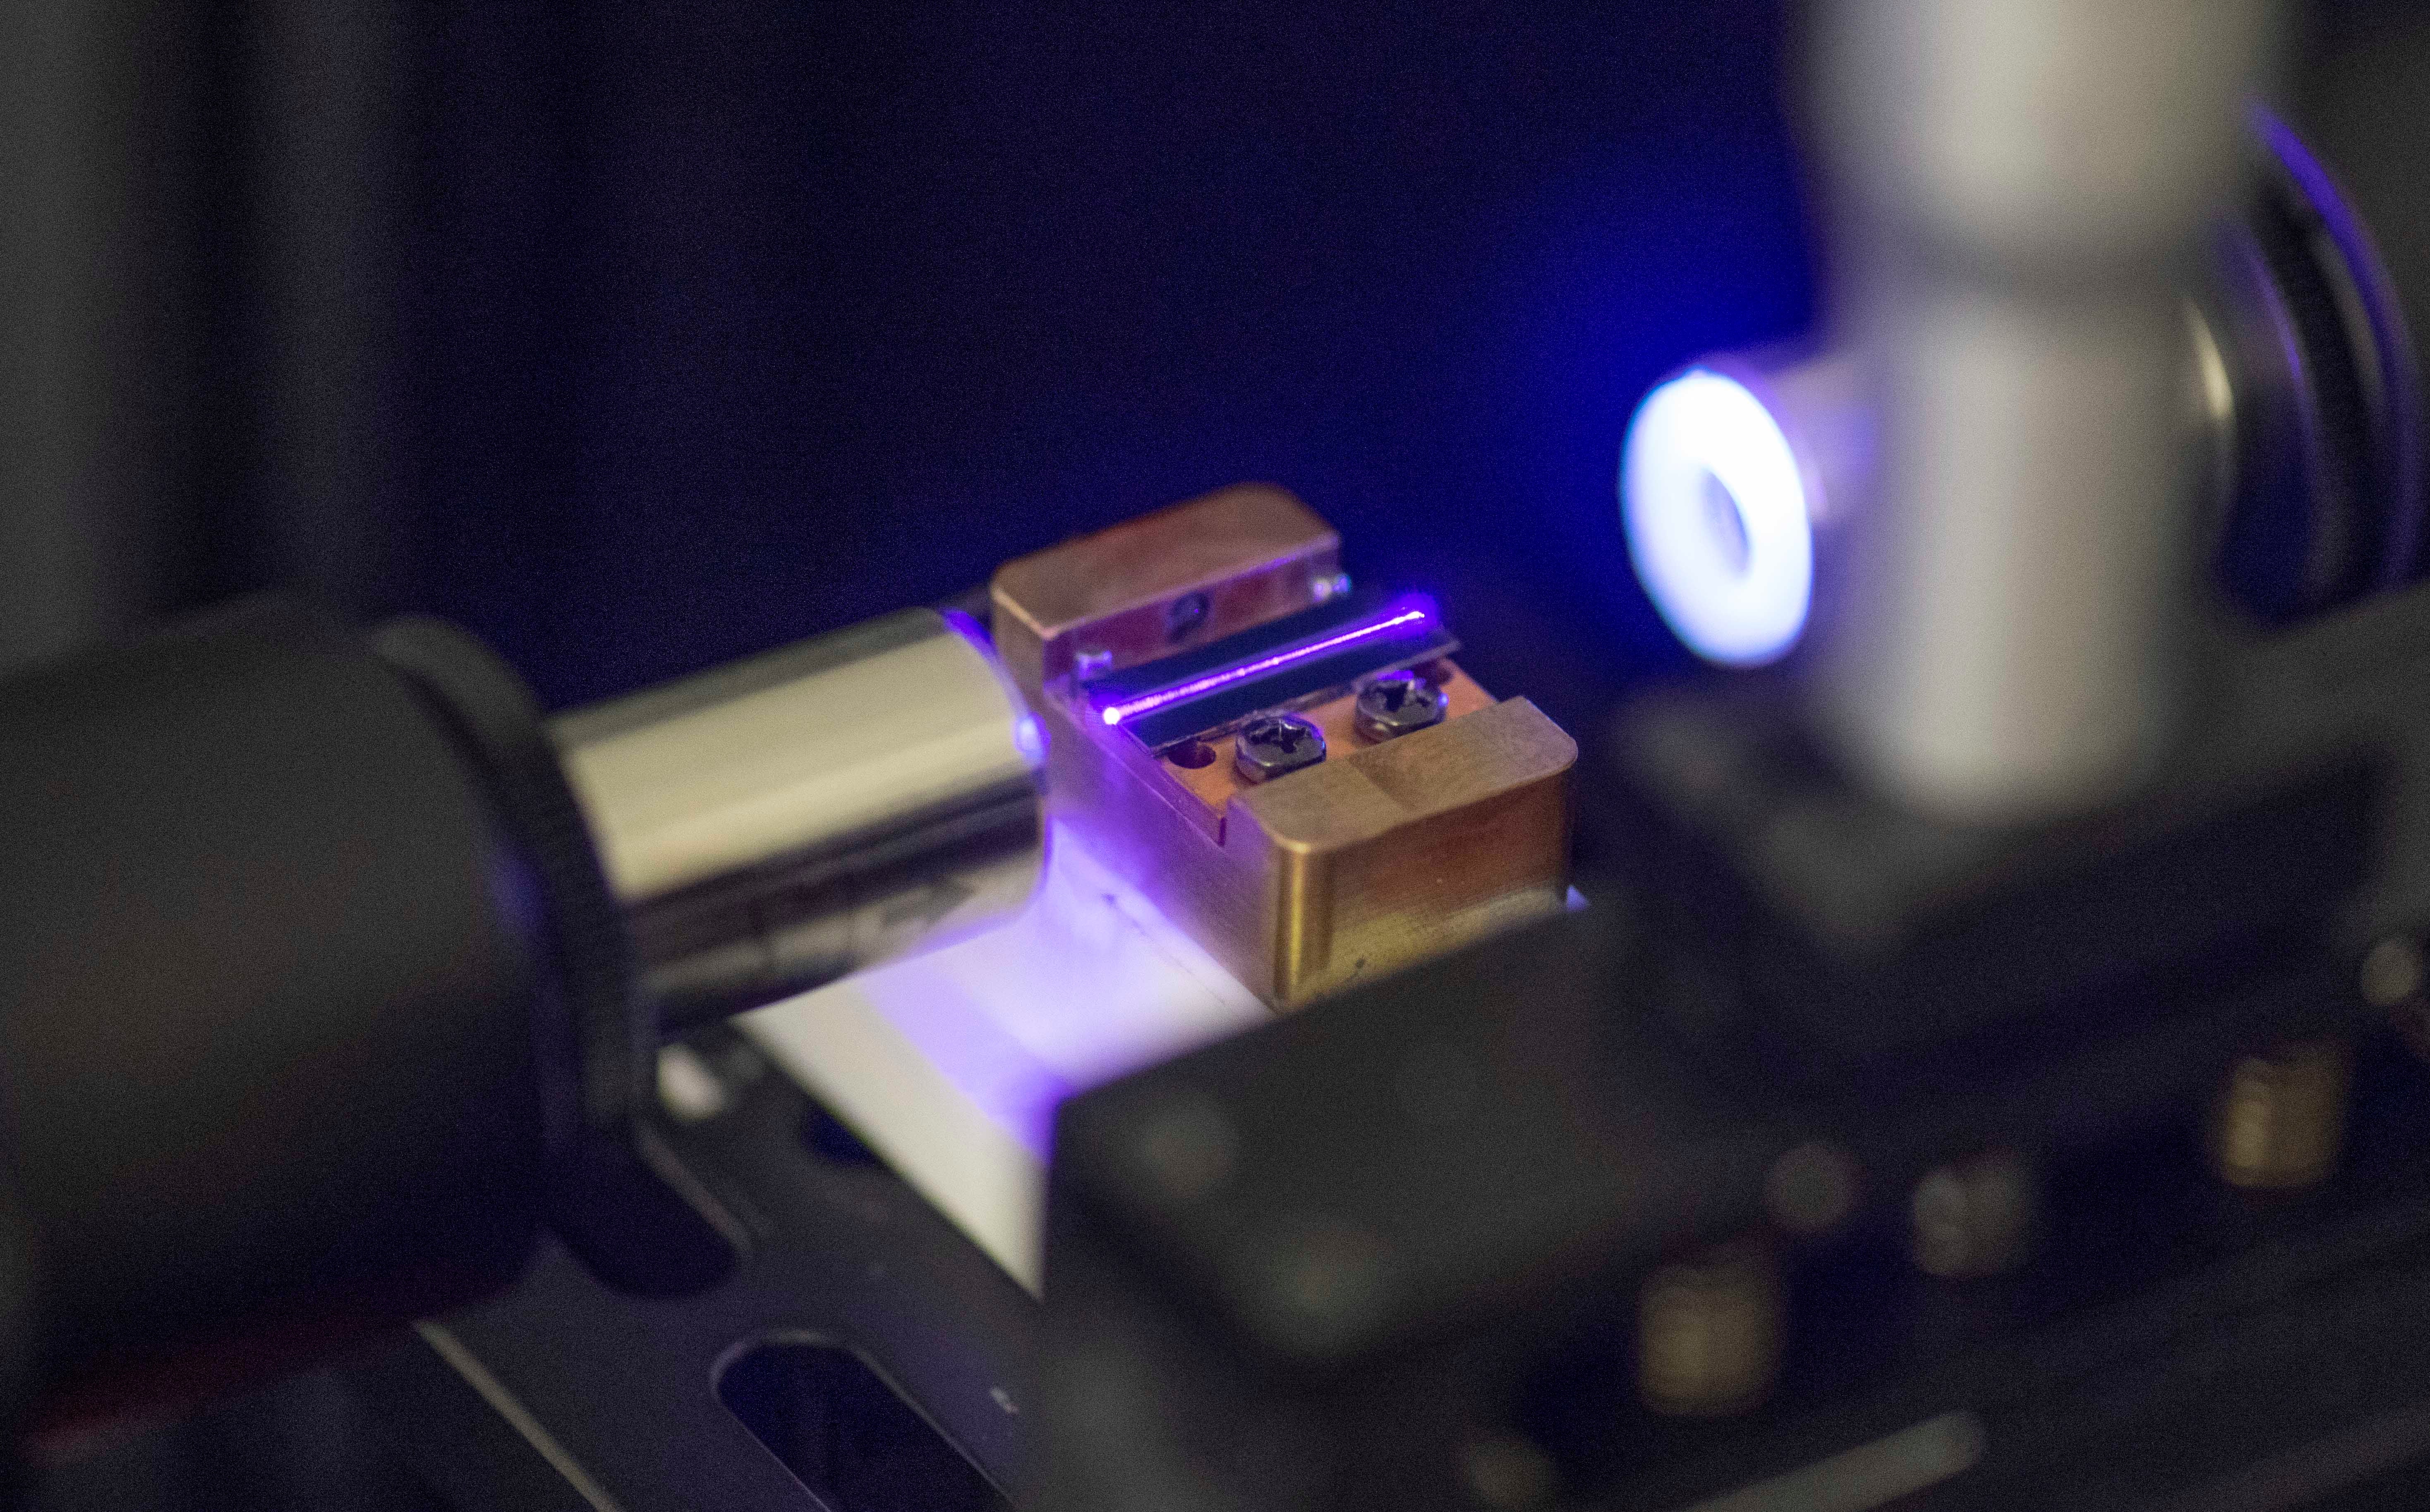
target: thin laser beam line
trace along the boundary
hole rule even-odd
[[[1205,675],[1183,684],[1103,708],[1100,717],[1107,726],[1117,725],[1140,714],[1189,700],[1363,640],[1370,639],[1404,625],[1423,622],[1430,617],[1429,610],[1414,606],[1384,619]]]

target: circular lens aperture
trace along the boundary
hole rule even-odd
[[[1806,621],[1812,594],[1813,544],[1806,486],[1791,441],[1762,400],[1742,383],[1707,369],[1695,367],[1666,382],[1648,394],[1631,423],[1622,459],[1620,489],[1623,518],[1637,573],[1665,620],[1692,651],[1709,660],[1736,667],[1756,667],[1777,659],[1794,645]]]

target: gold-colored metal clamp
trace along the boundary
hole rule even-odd
[[[1252,781],[1215,742],[1184,742],[1162,753],[1091,716],[1081,680],[1196,648],[1321,605],[1343,590],[1337,534],[1300,502],[1276,488],[1243,484],[1007,563],[991,585],[997,647],[1049,728],[1055,810],[1100,856],[1153,900],[1273,1006],[1289,1009],[1563,906],[1568,889],[1570,737],[1524,698],[1498,702],[1446,658],[1421,670],[1445,695],[1441,722],[1377,741],[1373,719],[1361,729],[1355,693],[1336,690],[1293,711],[1323,732],[1326,758],[1265,781]]]

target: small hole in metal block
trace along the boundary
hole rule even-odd
[[[1192,591],[1174,599],[1167,608],[1167,641],[1177,643],[1187,639],[1203,625],[1208,618],[1211,606],[1208,595],[1202,591]]]

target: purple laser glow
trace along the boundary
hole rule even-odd
[[[1188,682],[1103,708],[1100,715],[1105,724],[1112,727],[1139,715],[1203,695],[1406,625],[1430,620],[1433,612],[1429,604],[1404,601],[1382,611],[1382,617],[1338,632],[1323,639],[1286,648],[1258,658],[1198,677]]]

